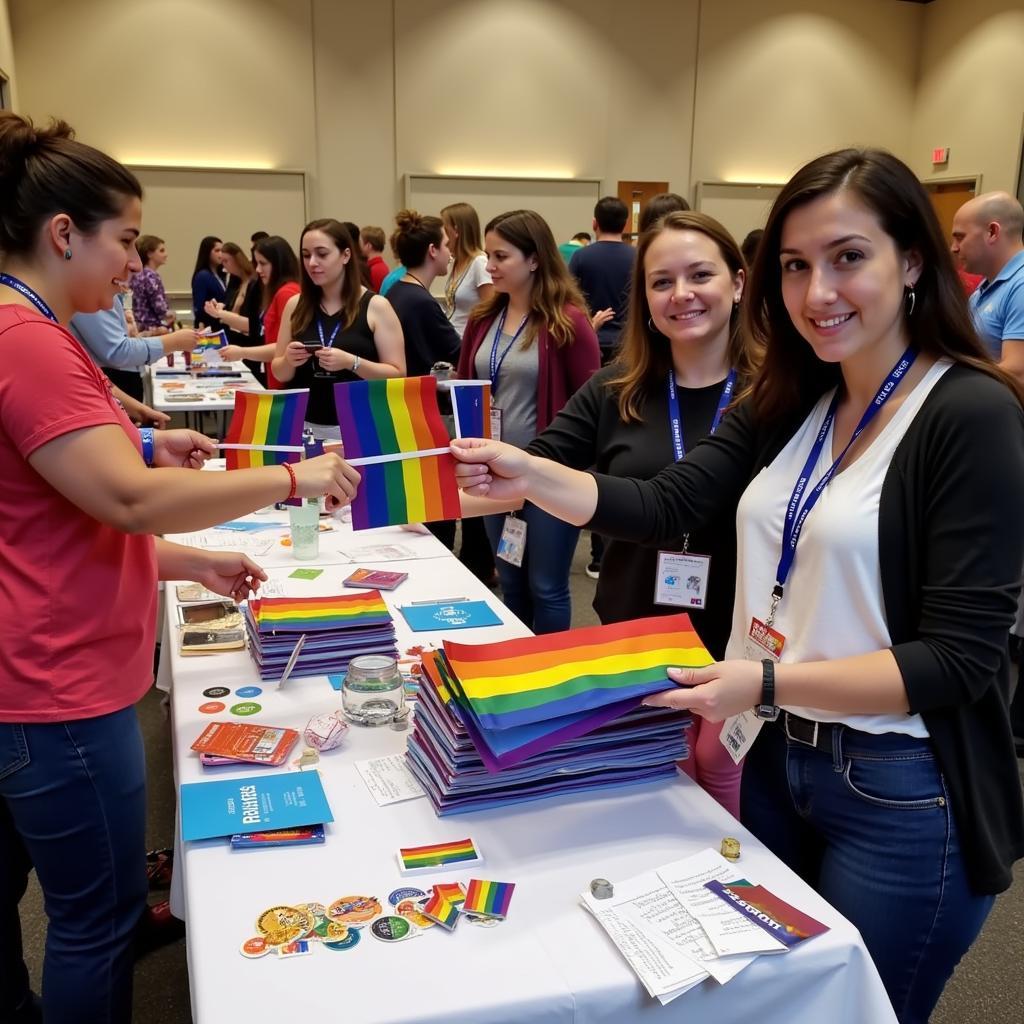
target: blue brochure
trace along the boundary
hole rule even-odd
[[[501,625],[501,619],[485,601],[459,601],[455,602],[437,602],[402,606],[400,610],[413,632],[435,631]]]
[[[180,805],[182,836],[185,841],[196,840],[330,822],[334,820],[326,798],[318,770],[271,775],[261,775],[185,784],[180,787]]]

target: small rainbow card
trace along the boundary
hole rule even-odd
[[[457,925],[460,916],[458,907],[446,899],[435,891],[426,903],[421,907],[421,913],[431,920],[452,932]]]
[[[461,908],[463,913],[503,919],[507,916],[508,908],[516,884],[475,879],[471,879],[468,884],[465,900]]]
[[[402,874],[412,874],[447,868],[460,868],[482,863],[482,856],[479,849],[470,837],[461,840],[415,847],[400,848],[397,854],[398,865]]]

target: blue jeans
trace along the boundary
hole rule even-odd
[[[503,600],[507,607],[538,635],[570,629],[571,622],[571,604],[569,584],[569,573],[579,534],[579,528],[566,523],[528,503],[516,515],[527,523],[525,554],[521,568],[514,566],[502,559],[495,559]],[[484,516],[484,524],[492,551],[496,553],[505,519],[504,515]]]
[[[46,1024],[114,1024],[132,1019],[133,933],[146,904],[145,841],[145,764],[142,740],[134,707],[95,718],[54,724],[0,724],[0,1021],[26,997],[29,979],[23,960],[18,906],[33,866],[42,888],[49,922],[43,976],[43,1002]]]
[[[901,1024],[925,1024],[954,968],[978,934],[995,900],[992,896],[974,894],[969,887],[946,786],[928,740],[893,734],[871,735],[844,727],[834,733],[831,755],[787,738],[781,722],[765,725],[745,760],[741,797],[741,820],[758,838],[858,928],[876,966]]]

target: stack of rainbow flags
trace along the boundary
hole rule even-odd
[[[641,706],[643,697],[675,686],[666,673],[670,666],[699,667],[712,663],[685,613],[482,645],[445,642],[443,650],[423,656],[424,677],[406,755],[411,770],[421,781],[439,816],[495,807],[564,793],[633,784],[674,776],[678,762],[689,756],[684,731],[690,718],[683,712]]]
[[[280,679],[301,635],[307,637],[291,674],[295,676],[321,675],[346,671],[350,658],[363,654],[386,654],[398,657],[393,620],[378,590],[340,596],[293,598],[251,598],[244,608],[244,618],[250,642],[249,648],[263,680]]]

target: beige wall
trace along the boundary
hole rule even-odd
[[[983,174],[982,188],[987,191],[995,189],[1016,190],[1024,115],[1024,0],[939,0],[929,6],[923,36],[922,68],[911,140],[911,165],[923,179]],[[930,159],[932,148],[950,146],[949,166],[933,168]]]
[[[907,149],[913,106],[920,28],[925,8],[891,0],[817,0],[813,4],[796,0],[715,0],[702,4],[698,65],[693,180],[784,181],[804,162],[824,152],[849,145],[865,144],[886,147],[903,156]]]
[[[784,180],[803,160],[828,149],[857,142],[888,146],[926,174],[932,145],[952,146],[950,173],[984,172],[986,187],[1013,185],[1024,105],[1024,0],[941,0],[926,6],[889,0],[545,0],[148,0],[0,0],[10,12],[17,63],[19,108],[35,116],[64,115],[85,138],[132,162],[262,166],[306,170],[310,179],[310,213],[390,226],[405,172],[553,173],[599,178],[611,192],[619,179],[666,180],[690,196],[698,179]]]
[[[12,34],[8,15],[7,0],[0,0],[0,68],[9,80],[12,107],[16,107],[17,101]]]

